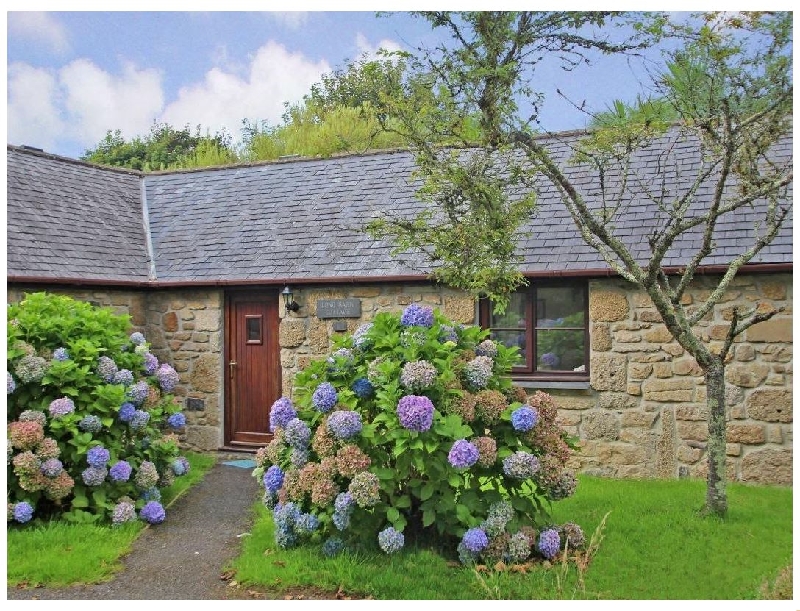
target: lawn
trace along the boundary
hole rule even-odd
[[[242,537],[241,554],[230,564],[236,581],[244,587],[269,591],[274,599],[286,592],[314,591],[317,596],[340,596],[386,600],[447,600],[470,599],[743,600],[792,597],[792,488],[729,485],[729,515],[723,520],[698,515],[706,487],[701,481],[615,480],[580,476],[577,494],[555,505],[553,515],[557,523],[572,521],[582,525],[589,541],[593,535],[597,547],[583,571],[573,564],[533,565],[523,571],[474,571],[428,550],[408,548],[393,556],[367,552],[346,553],[332,559],[323,558],[317,545],[282,551],[274,543],[271,513],[258,503],[253,506],[254,522],[250,536]],[[96,583],[110,579],[120,567],[120,561],[145,526],[141,522],[117,528],[53,523],[39,527],[8,530],[8,585],[36,585],[59,586],[77,583]],[[191,471],[163,494],[169,504],[213,466],[213,457],[190,454]]]
[[[783,570],[783,595],[791,597],[792,531],[792,488],[729,485],[729,515],[723,520],[699,515],[706,487],[702,481],[612,480],[582,476],[576,495],[554,506],[555,522],[574,521],[582,526],[589,540],[594,533],[599,544],[586,570],[579,571],[572,565],[537,566],[525,572],[477,572],[424,550],[406,549],[395,557],[368,553],[344,554],[330,560],[321,556],[318,546],[283,551],[274,544],[271,515],[264,507],[255,507],[256,519],[251,536],[244,539],[242,554],[232,564],[238,583],[280,591],[305,587],[344,592],[353,597],[392,600],[520,599],[693,600],[747,600],[779,596],[763,589],[772,587]]]
[[[114,527],[108,525],[74,524],[57,521],[31,527],[7,529],[7,586],[62,586],[81,583],[97,583],[110,580],[121,567],[120,559],[130,551],[132,544],[146,526],[144,522],[139,521]],[[186,454],[191,467],[187,474],[176,479],[173,485],[162,490],[162,502],[166,508],[194,484],[200,481],[215,462],[215,457],[191,452]]]

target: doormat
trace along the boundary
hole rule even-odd
[[[241,459],[239,460],[226,461],[221,464],[242,468],[251,469],[255,468],[256,464],[255,461],[246,459]]]

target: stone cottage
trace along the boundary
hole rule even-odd
[[[621,477],[703,477],[707,434],[704,379],[695,361],[671,338],[649,298],[612,273],[601,257],[583,242],[553,188],[542,183],[537,213],[518,247],[529,286],[515,294],[502,317],[457,291],[430,283],[424,261],[413,253],[393,258],[390,245],[369,239],[358,227],[375,216],[418,208],[409,152],[389,151],[324,159],[301,159],[218,168],[146,174],[92,165],[25,147],[7,146],[7,301],[18,301],[27,292],[44,290],[63,293],[129,314],[136,330],[143,331],[159,359],[173,364],[182,379],[175,392],[186,405],[185,445],[198,450],[253,449],[269,440],[269,408],[280,395],[291,395],[293,374],[329,351],[334,335],[349,332],[381,311],[398,311],[413,301],[433,306],[459,322],[489,327],[497,340],[520,348],[521,361],[512,373],[516,385],[551,392],[559,403],[561,424],[582,441],[574,466],[584,472]],[[747,482],[792,484],[792,227],[790,218],[778,238],[742,271],[722,301],[698,326],[704,340],[713,344],[724,339],[733,306],[785,307],[779,315],[749,329],[737,343],[727,367],[729,478]],[[702,302],[729,259],[752,241],[757,209],[719,224],[713,253],[705,259],[685,303]],[[658,218],[651,202],[632,200],[616,228],[646,261],[647,235]],[[675,179],[664,188],[678,190],[697,162],[691,146],[674,148]],[[666,269],[679,269],[691,254],[691,239],[678,243],[665,260]],[[597,178],[580,165],[569,169],[571,178],[588,186]],[[637,157],[635,169],[647,175],[658,151]],[[554,140],[553,147],[564,161],[569,150]],[[791,159],[790,142],[776,154]]]

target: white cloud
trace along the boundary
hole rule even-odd
[[[138,70],[132,65],[124,66],[121,75],[112,75],[104,71],[87,59],[79,59],[55,71],[36,68],[23,63],[12,64],[9,68],[8,83],[8,142],[26,144],[52,150],[58,141],[72,141],[84,149],[92,147],[102,139],[108,130],[120,129],[126,138],[146,133],[163,108],[164,103],[160,74],[155,70]]]
[[[8,12],[8,29],[9,33],[21,38],[26,38],[41,44],[46,44],[54,51],[60,54],[66,53],[69,49],[69,43],[66,30],[56,19],[53,15],[45,12],[25,11],[27,12]]]
[[[213,133],[224,128],[235,137],[239,134],[242,119],[266,120],[273,124],[279,122],[284,110],[284,101],[294,102],[299,101],[330,67],[324,60],[317,63],[311,62],[301,54],[288,52],[281,44],[271,41],[259,49],[251,62],[248,72],[244,78],[216,67],[207,72],[203,81],[183,88],[179,91],[177,100],[169,104],[162,115],[163,120],[174,126],[199,125]]]
[[[368,55],[368,59],[376,59],[378,50],[383,49],[389,51],[397,51],[402,50],[402,46],[398,43],[390,39],[384,39],[380,41],[375,45],[370,44],[367,38],[362,34],[358,32],[356,39],[356,45],[359,51],[359,56],[364,54]]]
[[[235,137],[239,136],[243,118],[255,121],[267,120],[274,125],[281,120],[285,101],[298,102],[330,67],[326,61],[312,62],[301,54],[290,52],[280,44],[270,41],[259,49],[248,64],[217,66],[208,71],[202,81],[183,86],[173,101],[165,102],[161,73],[154,69],[139,69],[131,64],[124,65],[118,74],[109,73],[87,59],[78,59],[56,70],[41,69],[22,63],[11,64],[8,73],[7,142],[25,144],[51,150],[68,143],[75,156],[96,145],[109,130],[120,129],[125,139],[146,135],[154,121],[165,122],[177,128],[200,125],[212,133],[225,129]]]
[[[307,23],[309,15],[309,12],[297,11],[290,11],[282,12],[276,11],[274,12],[267,12],[265,13],[270,19],[275,21],[291,30],[297,30]]]
[[[49,150],[54,148],[57,135],[65,128],[58,109],[58,87],[57,78],[47,70],[37,68],[21,63],[12,63],[8,69],[7,142],[19,145],[28,145]]]

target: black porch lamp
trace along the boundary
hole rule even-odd
[[[287,284],[284,288],[281,294],[283,297],[286,311],[291,311],[295,312],[299,310],[300,307],[298,303],[293,300],[293,292]]]

